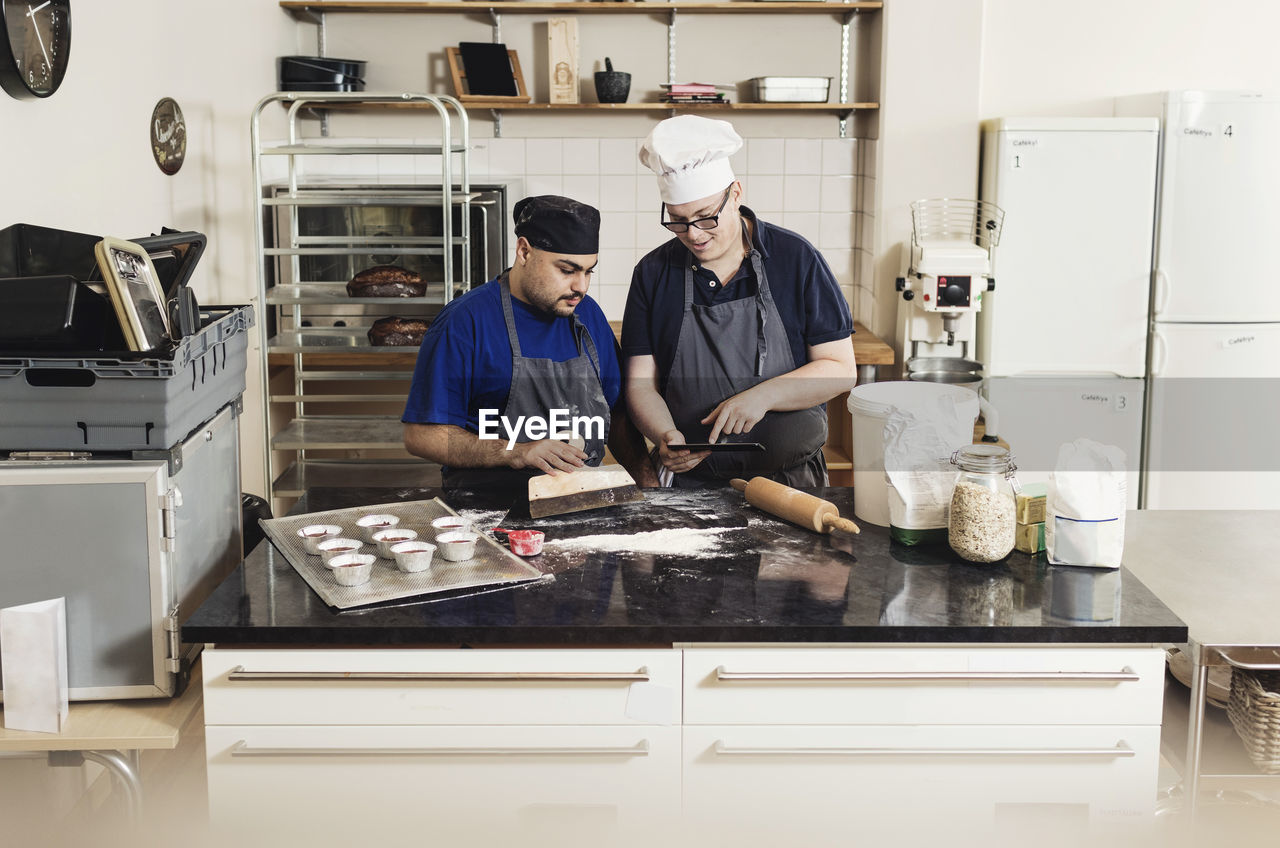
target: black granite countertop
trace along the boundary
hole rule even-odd
[[[324,603],[270,543],[263,541],[182,626],[183,641],[229,644],[607,646],[729,642],[1026,643],[1179,643],[1188,638],[1185,624],[1130,572],[1048,565],[1043,556],[1014,553],[1002,564],[966,564],[944,546],[906,547],[890,540],[887,529],[864,525],[860,536],[818,535],[772,517],[746,504],[740,493],[728,489],[694,492],[649,489],[646,502],[533,522],[506,517],[506,503],[474,492],[445,497],[446,503],[481,526],[537,526],[548,533],[543,554],[528,561],[555,579],[482,594],[414,600],[381,607],[337,612]],[[313,489],[299,504],[294,513],[435,497],[442,493],[428,489]],[[813,490],[852,516],[852,488]],[[617,535],[647,532],[631,545]],[[646,546],[670,552],[644,552]]]

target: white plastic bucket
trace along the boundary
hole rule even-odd
[[[888,491],[884,465],[884,424],[894,408],[923,415],[941,397],[952,396],[969,423],[970,431],[954,433],[955,444],[968,444],[972,438],[972,426],[979,414],[979,398],[973,390],[953,385],[916,381],[887,381],[856,386],[849,394],[848,406],[852,419],[854,486],[854,511],[857,519],[883,527],[889,525]]]

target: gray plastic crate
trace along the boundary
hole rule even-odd
[[[107,354],[91,357],[37,357],[7,358],[0,352],[0,450],[71,450],[130,451],[170,448],[244,392],[249,328],[254,324],[252,306],[207,306],[201,309],[202,329],[178,343],[171,358],[144,354]]]

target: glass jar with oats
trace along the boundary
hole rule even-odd
[[[949,510],[948,525],[948,542],[955,553],[969,562],[988,563],[1004,559],[1014,549],[1016,522],[1015,483],[1013,477],[1016,466],[1007,448],[990,444],[974,444],[954,452],[950,461],[959,468]]]

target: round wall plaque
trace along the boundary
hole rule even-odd
[[[175,100],[167,97],[160,100],[153,109],[150,127],[150,140],[153,156],[158,166],[163,173],[170,175],[176,174],[181,167],[185,158],[187,138],[185,124],[182,112]]]

